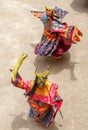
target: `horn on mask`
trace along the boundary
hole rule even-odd
[[[48,66],[46,71],[45,71],[42,73],[37,73],[38,66],[37,68],[36,66],[35,72],[35,76],[38,77],[47,77],[49,74],[49,66]]]

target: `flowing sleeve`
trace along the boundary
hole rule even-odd
[[[13,80],[11,77],[11,83],[16,87],[24,89],[24,84],[25,84],[22,78],[18,72],[16,75],[16,80]]]
[[[37,11],[31,10],[31,13],[36,17],[41,19],[41,18],[43,14],[43,12],[41,11]]]
[[[69,12],[60,8],[56,7],[54,9],[54,19],[57,19],[62,20]]]
[[[31,80],[24,82],[23,78],[21,77],[19,73],[17,73],[16,78],[17,79],[15,81],[13,81],[11,77],[11,81],[12,85],[18,88],[25,89],[26,93],[29,93],[31,90],[34,82]]]

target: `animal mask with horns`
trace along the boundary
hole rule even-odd
[[[44,86],[46,81],[49,74],[49,68],[47,68],[47,70],[42,73],[37,73],[37,69],[36,67],[35,74],[36,78],[36,82],[39,87],[43,87]]]

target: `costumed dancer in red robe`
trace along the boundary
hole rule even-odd
[[[63,23],[62,20],[64,17],[68,12],[61,9],[57,7],[53,8],[55,9],[51,9],[45,8],[45,9],[44,13],[43,11],[33,11],[32,9],[31,13],[35,16],[39,18],[43,22],[44,26],[44,30],[40,43],[36,45],[35,50],[36,51],[34,51],[36,55],[45,56],[51,56],[58,57],[62,56],[62,54],[68,51],[72,45],[72,43],[75,43],[80,41],[80,36],[84,35],[82,33],[76,26],[72,25],[70,26],[66,24],[68,23]]]
[[[35,80],[31,80],[24,82],[24,81],[18,72],[19,69],[23,61],[27,56],[26,54],[22,54],[22,55],[19,59],[14,68],[12,71],[12,76],[11,81],[14,86],[25,90],[26,91],[25,94],[28,98],[28,102],[30,107],[30,111],[29,116],[33,118],[37,121],[41,123],[45,126],[48,127],[53,125],[55,117],[58,111],[60,112],[61,115],[61,113],[60,108],[62,104],[63,100],[60,96],[57,91],[58,87],[59,86],[55,83],[49,82],[47,79],[49,74],[49,70],[48,68],[45,72],[41,73],[37,73],[37,69],[36,67],[35,74]]]

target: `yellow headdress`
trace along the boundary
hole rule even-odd
[[[35,72],[35,76],[40,78],[45,77],[47,77],[49,74],[49,67],[47,67],[47,70],[42,73],[37,73],[37,68],[39,67],[36,67]]]
[[[52,11],[53,11],[53,9],[45,7],[45,11],[49,10]]]

